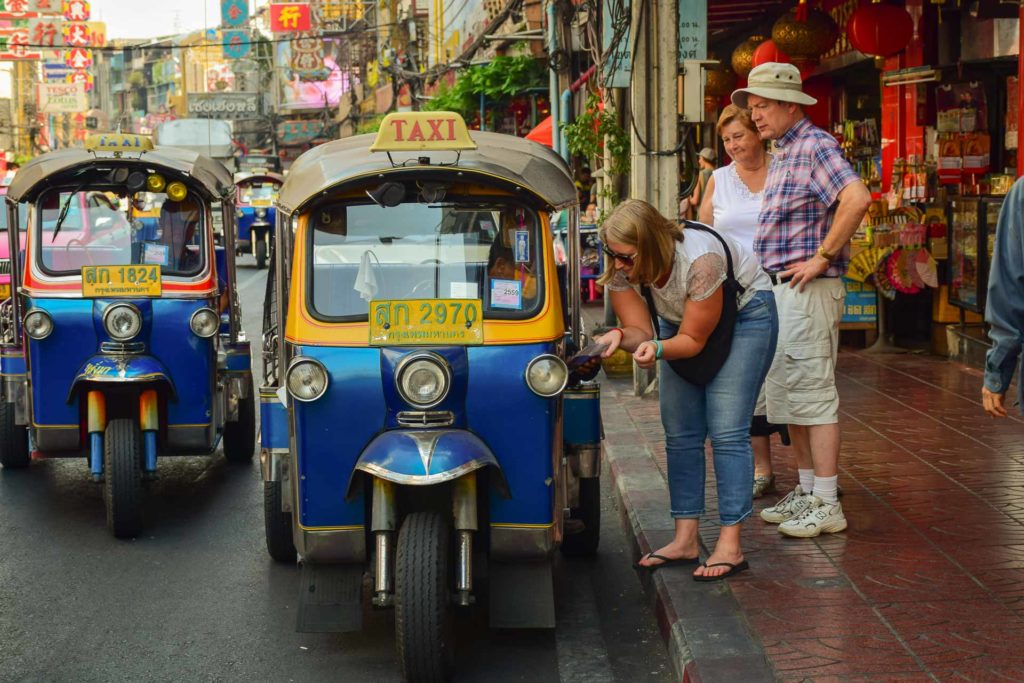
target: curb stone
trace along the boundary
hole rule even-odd
[[[776,680],[761,643],[754,634],[726,582],[704,585],[691,580],[691,567],[677,567],[651,572],[638,572],[646,593],[653,599],[656,616],[677,680],[687,683],[754,683]],[[673,523],[668,513],[669,505],[668,488],[649,448],[637,434],[637,429],[620,401],[651,401],[652,397],[634,398],[629,381],[604,379],[603,385],[602,416],[606,436],[612,436],[605,443],[605,456],[619,510],[636,558],[667,543],[673,536]],[[702,555],[708,555],[708,548],[701,540]]]

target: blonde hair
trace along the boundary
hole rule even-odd
[[[683,238],[682,228],[676,223],[666,218],[652,205],[642,200],[628,199],[619,204],[603,221],[599,230],[600,241],[606,245],[611,241],[637,248],[630,280],[631,284],[648,284],[656,282],[671,271],[676,246]],[[605,253],[605,270],[597,284],[606,284],[612,280],[616,272],[614,260]]]
[[[755,134],[759,135],[756,126],[752,120],[751,114],[749,109],[742,108],[730,103],[723,110],[717,122],[716,129],[718,136],[721,137],[723,128],[731,123],[737,122]]]

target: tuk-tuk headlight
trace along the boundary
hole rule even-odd
[[[142,326],[142,315],[134,305],[125,303],[109,306],[104,313],[103,318],[104,327],[109,336],[116,341],[127,341],[138,335]]]
[[[451,376],[449,367],[443,359],[433,354],[418,354],[405,359],[398,367],[396,375],[396,383],[399,393],[406,402],[421,408],[429,408],[441,402],[448,392]]]
[[[556,396],[563,391],[567,383],[568,377],[568,368],[562,359],[554,355],[546,354],[537,357],[530,361],[525,374],[526,381],[529,387],[534,393],[546,398]]]
[[[286,378],[288,391],[291,396],[297,400],[305,402],[316,400],[325,393],[328,383],[328,375],[326,370],[320,362],[309,358],[298,358],[288,370]]]
[[[259,218],[265,218],[267,213],[266,209],[262,208],[260,208],[256,210],[256,216]]]
[[[235,213],[236,217],[240,218],[244,217],[244,212],[242,209],[238,208]]]
[[[194,334],[202,338],[208,338],[215,335],[219,327],[219,320],[216,312],[209,308],[201,308],[194,313],[190,320],[190,326]]]
[[[39,309],[29,310],[25,317],[23,325],[25,333],[33,339],[40,340],[46,338],[52,333],[53,327],[52,319],[48,313]]]

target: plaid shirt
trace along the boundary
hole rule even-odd
[[[803,118],[776,141],[766,180],[754,248],[765,271],[782,271],[790,264],[809,259],[815,255],[830,227],[839,193],[851,182],[860,181],[860,177],[844,158],[834,137]],[[849,249],[846,245],[824,274],[834,276],[844,275],[849,259]]]

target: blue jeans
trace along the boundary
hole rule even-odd
[[[759,291],[738,313],[729,357],[714,379],[705,386],[699,386],[682,379],[663,361],[659,368],[660,408],[666,439],[668,475],[672,516],[677,519],[698,518],[705,512],[705,440],[711,438],[717,484],[720,523],[727,526],[737,524],[752,513],[753,459],[749,430],[759,390],[765,379],[775,352],[778,333],[778,315],[772,291]],[[661,337],[676,335],[677,325],[660,319]]]

